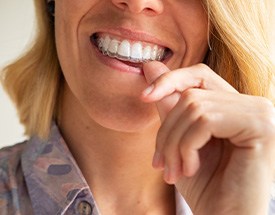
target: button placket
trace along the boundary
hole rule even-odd
[[[78,194],[75,199],[73,204],[72,205],[74,212],[72,212],[72,214],[77,215],[94,215],[98,214],[95,212],[97,211],[94,204],[94,201],[88,189],[84,189],[79,193]]]
[[[92,208],[90,204],[86,201],[80,201],[77,208],[79,215],[91,215],[92,213]]]

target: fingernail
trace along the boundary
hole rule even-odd
[[[143,91],[142,94],[145,96],[149,95],[151,92],[152,94],[152,92],[154,89],[154,85],[151,85]]]

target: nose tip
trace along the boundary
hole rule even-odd
[[[126,11],[137,14],[144,13],[148,15],[157,15],[162,13],[163,11],[163,5],[162,0],[112,0],[113,4],[120,9]]]

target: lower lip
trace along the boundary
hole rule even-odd
[[[91,44],[92,46],[95,50],[95,54],[101,62],[102,63],[120,72],[132,73],[133,74],[144,75],[142,68],[139,68],[130,66],[115,58],[112,58],[108,56],[102,54],[96,46],[92,43]]]

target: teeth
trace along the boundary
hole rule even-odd
[[[119,42],[116,40],[111,40],[110,44],[109,44],[107,52],[108,52],[108,55],[112,56],[116,56],[119,46]]]
[[[157,55],[158,49],[157,51],[157,46],[154,46],[151,52],[151,60],[153,60],[157,59]]]
[[[96,42],[99,49],[104,55],[107,55],[111,57],[117,58],[121,60],[138,63],[136,62],[145,62],[151,60],[156,60],[161,61],[164,57],[165,53],[165,49],[156,45],[152,46],[152,47],[147,44],[144,48],[142,42],[135,42],[132,44],[127,40],[118,41],[117,39],[111,39],[109,35],[104,37],[99,37]]]
[[[141,43],[136,42],[136,43],[133,44],[131,48],[131,59],[136,60],[138,61],[143,60],[142,46]]]
[[[111,41],[110,37],[108,35],[105,39],[101,38],[100,39],[102,40],[98,42],[100,43],[101,41],[102,45],[103,49],[103,54],[107,54],[109,45]],[[101,46],[100,44],[99,47]]]
[[[130,56],[131,51],[130,48],[130,44],[127,40],[123,40],[119,46],[117,54],[124,58],[129,58]]]
[[[146,60],[150,60],[151,56],[151,47],[150,46],[146,46],[143,51],[143,59]]]

